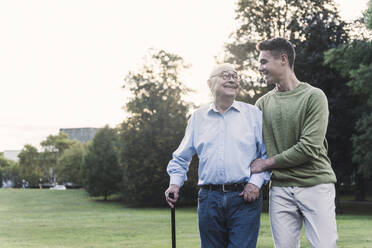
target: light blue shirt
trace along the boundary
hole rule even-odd
[[[199,158],[198,181],[198,185],[217,184],[225,184],[245,182],[249,182],[254,184],[260,188],[263,183],[267,183],[270,179],[270,175],[268,171],[251,175],[250,166],[251,162],[258,158],[266,158],[266,148],[263,141],[262,130],[262,113],[258,108],[252,105],[237,101],[234,101],[232,105],[227,109],[223,115],[217,110],[214,103],[200,108],[193,113],[188,122],[184,138],[178,148],[173,154],[173,159],[168,163],[167,171],[170,176],[170,184],[175,184],[181,187],[187,179],[186,174],[193,155],[197,153]]]

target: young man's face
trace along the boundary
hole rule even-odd
[[[263,76],[265,80],[268,84],[274,84],[279,83],[280,79],[281,74],[282,76],[283,70],[283,61],[281,56],[273,56],[271,52],[269,51],[261,51],[259,57],[259,71]]]

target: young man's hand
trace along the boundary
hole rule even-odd
[[[259,158],[253,161],[250,166],[251,172],[252,173],[259,173],[269,169],[275,168],[275,162],[274,157],[271,157],[267,159],[261,159]]]

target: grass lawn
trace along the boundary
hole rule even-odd
[[[128,208],[116,202],[105,202],[93,200],[82,190],[68,190],[62,191],[31,189],[0,189],[0,248],[112,248],[124,247],[159,248],[171,247],[171,240],[170,213],[169,209],[148,209]],[[372,215],[351,214],[337,215],[340,248],[363,248],[372,247]],[[197,216],[195,208],[176,209],[177,237],[177,247],[191,248],[200,246],[197,225]],[[269,223],[268,215],[263,212],[258,247],[269,248],[273,247]],[[310,247],[303,234],[302,236],[302,247]]]

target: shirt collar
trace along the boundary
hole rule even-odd
[[[238,111],[239,112],[241,112],[240,106],[238,102],[234,100],[232,104],[227,110],[227,111],[232,108]],[[210,112],[212,110],[217,113],[219,112],[216,107],[215,102],[213,102],[209,105],[208,112]]]
[[[234,101],[231,107],[232,108],[236,109],[238,112],[241,112],[240,104],[236,101],[234,99]]]

